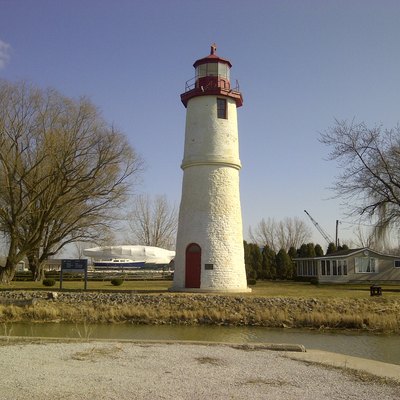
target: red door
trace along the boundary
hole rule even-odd
[[[201,266],[201,249],[199,245],[193,243],[188,246],[186,250],[185,278],[185,288],[200,288]]]

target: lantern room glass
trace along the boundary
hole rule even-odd
[[[224,63],[205,63],[207,64],[202,64],[196,67],[196,78],[199,78],[207,76],[217,76],[225,79],[228,80],[230,79],[230,69],[228,65]]]

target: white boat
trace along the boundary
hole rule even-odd
[[[145,263],[144,261],[135,261],[130,259],[110,258],[108,259],[97,259],[93,261],[93,264],[96,269],[123,269],[127,268],[132,269],[137,269],[142,267],[146,264]]]
[[[91,257],[95,268],[109,269],[114,268],[122,269],[123,268],[144,268],[146,264],[168,265],[175,256],[175,251],[168,250],[152,246],[130,245],[121,245],[119,246],[109,246],[97,247],[83,250],[84,255]]]

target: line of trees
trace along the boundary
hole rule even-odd
[[[281,249],[288,251],[291,247],[298,248],[304,243],[309,242],[312,236],[310,227],[302,220],[297,217],[287,217],[277,222],[274,218],[263,219],[257,224],[254,230],[249,229],[249,236],[251,241],[258,244],[260,246],[268,245],[273,251],[277,252]]]
[[[293,258],[312,257],[319,257],[325,255],[322,247],[318,244],[311,243],[303,244],[298,248],[291,246],[288,251],[282,248],[277,252],[268,245],[261,247],[255,243],[248,243],[244,240],[244,247],[246,274],[248,279],[276,279],[291,280],[296,277],[296,272]],[[341,246],[337,249],[334,243],[330,243],[325,254],[330,254],[338,250],[345,250],[349,248],[345,245]]]
[[[0,266],[0,282],[7,283],[13,278],[18,263],[26,257],[36,280],[42,279],[42,267],[44,260],[54,255],[69,243],[82,242],[96,243],[109,234],[110,229],[118,218],[118,209],[124,205],[129,191],[142,167],[142,161],[122,134],[104,120],[96,107],[86,97],[75,100],[66,97],[54,90],[42,90],[22,82],[13,84],[0,80],[0,231],[8,249],[5,266]]]

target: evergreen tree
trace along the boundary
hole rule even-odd
[[[302,244],[300,248],[298,249],[297,254],[298,252],[298,257],[303,258],[308,257],[308,249],[306,244]]]
[[[262,251],[262,270],[261,277],[264,279],[275,279],[276,277],[276,254],[272,249],[272,248],[267,245],[265,245]]]
[[[248,243],[244,241],[245,265],[246,271],[246,275],[248,278],[257,279],[261,271],[262,259],[261,251],[257,244],[252,243]]]
[[[246,272],[246,276],[249,280],[249,278],[253,278],[254,275],[250,261],[250,248],[249,244],[245,241],[243,242],[244,248],[245,267]]]
[[[293,259],[298,257],[298,253],[296,249],[293,246],[289,249],[288,254],[292,261],[292,270],[293,272],[292,275],[294,279],[297,275],[296,265]]]
[[[261,276],[262,260],[262,256],[261,251],[258,245],[253,243],[249,246],[251,246],[251,262],[253,266],[253,269],[256,273],[256,278],[258,278],[260,274]]]
[[[308,243],[307,246],[307,255],[308,253],[307,257],[316,257],[315,247],[314,243]]]
[[[313,243],[310,243],[306,244],[302,244],[299,250],[298,251],[298,256],[301,258],[305,258],[316,257],[315,247]]]
[[[298,257],[298,253],[295,247],[293,246],[292,245],[289,249],[288,254],[291,258],[293,261],[293,259]]]
[[[279,279],[292,279],[293,277],[293,263],[286,250],[282,249],[277,253],[276,257],[277,275]]]
[[[316,257],[320,257],[324,255],[324,253],[322,247],[318,244],[316,244],[314,248],[315,253]]]
[[[326,252],[327,256],[329,254],[331,254],[337,251],[336,245],[332,242],[330,243],[329,244]]]

